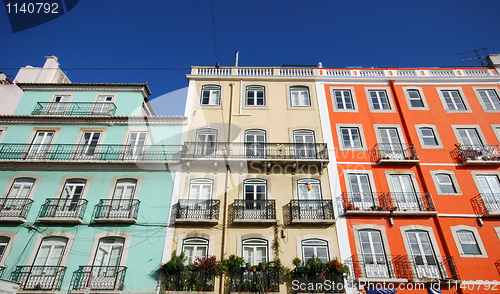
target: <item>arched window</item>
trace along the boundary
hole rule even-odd
[[[268,262],[268,242],[263,239],[247,239],[242,242],[243,252],[243,256],[245,263],[249,263],[252,265],[257,265],[262,262]]]
[[[251,85],[253,86],[247,86],[246,89],[246,105],[249,106],[264,106],[265,104],[265,87],[263,86]]]
[[[217,130],[213,129],[201,129],[196,131],[196,142],[195,155],[200,156],[206,156],[214,154],[217,140]]]
[[[317,239],[306,239],[308,240],[303,240],[301,244],[302,248],[302,252],[304,265],[311,259],[313,255],[321,260],[321,262],[326,263],[329,259],[328,242],[323,240]]]
[[[290,92],[291,106],[311,106],[311,103],[309,95],[309,88],[305,86],[293,86],[291,87],[290,88]]]
[[[266,154],[265,146],[266,140],[266,132],[263,130],[255,129],[245,131],[245,135],[246,157],[253,157],[264,158]]]
[[[185,264],[189,264],[193,263],[196,259],[196,257],[203,258],[207,255],[209,242],[208,240],[200,238],[191,238],[187,239],[184,239],[182,243],[182,250],[185,254],[186,259]]]
[[[93,266],[93,276],[92,281],[96,285],[90,288],[94,288],[98,283],[108,283],[117,276],[119,269],[121,259],[122,255],[124,242],[124,238],[116,237],[108,237],[100,239],[97,251],[94,259]]]
[[[202,87],[201,104],[202,105],[219,105],[220,103],[220,86],[216,85],[206,85]]]
[[[482,254],[480,250],[473,232],[466,230],[460,230],[456,232],[461,245],[463,252],[464,255],[480,255]]]
[[[1,236],[0,239],[0,261],[2,261],[4,254],[7,248],[8,244],[10,240],[10,238]]]

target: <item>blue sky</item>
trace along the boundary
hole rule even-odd
[[[469,66],[480,65],[477,61],[462,62],[463,57],[475,57],[471,54],[458,56],[461,52],[488,47],[487,53],[500,53],[500,28],[499,21],[500,1],[483,0],[467,1],[463,0],[375,1],[362,0],[336,1],[313,0],[309,1],[213,0],[217,50],[217,60],[222,67],[234,65],[234,50],[240,50],[239,66],[281,66],[285,64],[315,65],[321,61],[324,67],[415,67],[438,66]],[[184,114],[185,91],[181,90],[169,95],[164,95],[188,86],[185,76],[193,65],[216,65],[211,0],[189,0],[181,1],[159,0],[80,0],[79,4],[68,13],[48,23],[17,33],[12,33],[5,9],[0,8],[0,37],[2,48],[0,59],[0,71],[15,77],[18,68],[27,65],[42,66],[47,55],[55,55],[72,82],[86,82],[141,83],[147,81],[153,94],[149,98],[161,100],[159,114],[180,115]],[[170,68],[151,70],[79,70],[75,68]]]

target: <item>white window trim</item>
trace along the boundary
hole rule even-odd
[[[268,262],[269,261],[273,261],[274,259],[272,247],[273,241],[273,236],[261,234],[259,233],[250,233],[252,234],[241,235],[237,236],[236,245],[236,255],[240,257],[243,257],[243,241],[250,239],[262,239],[267,241]]]
[[[332,108],[334,112],[348,112],[355,113],[359,112],[358,103],[357,105],[357,100],[354,87],[343,87],[331,86],[329,87],[330,99],[332,104]],[[355,109],[338,109],[334,93],[335,90],[349,90],[351,94],[352,101],[353,107]]]
[[[16,234],[11,232],[5,231],[0,231],[0,236],[9,238],[9,241],[5,249],[2,257],[0,261],[0,265],[5,265],[5,262],[11,250],[16,237]]]
[[[71,93],[54,93],[51,98],[50,101],[52,103],[54,103],[56,98],[56,97],[61,96],[67,96],[69,97],[67,102],[65,103],[69,103],[72,102],[73,96],[75,94]]]
[[[60,127],[34,127],[32,131],[27,142],[28,145],[32,144],[33,141],[36,135],[39,131],[50,131],[54,132],[54,134],[50,143],[51,144],[55,144],[58,135],[60,130]]]
[[[394,192],[394,186],[392,182],[391,175],[410,175],[415,193],[422,193],[418,184],[418,180],[415,175],[413,170],[386,170],[385,173],[386,177],[389,187],[390,192]],[[421,195],[417,195],[416,198],[421,197]]]
[[[223,139],[221,139],[222,135],[222,132],[217,128],[205,126],[204,126],[192,130],[192,142],[197,142],[197,140],[198,132],[203,131],[211,131],[215,132],[216,137],[216,141],[214,142],[223,142]],[[244,137],[244,134],[243,135]]]
[[[310,239],[315,239],[325,241],[327,242],[329,258],[331,261],[336,256],[334,253],[334,245],[333,238],[328,236],[317,234],[310,234],[306,235],[296,236],[296,256],[302,257],[302,241],[304,241]]]
[[[8,195],[13,184],[16,179],[25,178],[30,178],[35,179],[35,181],[32,187],[28,196],[29,199],[33,199],[33,195],[35,194],[36,187],[37,187],[39,182],[40,182],[41,177],[40,175],[32,174],[16,174],[12,176],[11,177],[5,188],[2,198],[6,198]]]
[[[354,240],[356,248],[356,254],[359,256],[363,256],[363,254],[361,246],[361,241],[359,235],[359,231],[366,230],[374,230],[379,231],[382,239],[384,250],[386,256],[390,256],[391,254],[389,243],[386,232],[386,228],[387,227],[373,224],[359,224],[357,225],[353,225],[352,227]]]
[[[489,87],[472,87],[477,98],[482,108],[485,113],[495,113],[500,112],[500,109],[487,109],[485,104],[479,93],[479,90],[494,90],[499,98],[500,100],[500,91],[498,87],[499,86],[493,86]]]
[[[222,108],[223,104],[223,88],[221,84],[200,84],[198,85],[199,89],[197,95],[197,107],[200,108]],[[219,88],[219,103],[214,105],[212,104],[202,104],[203,87],[205,86],[218,86]]]
[[[472,171],[470,172],[472,176],[477,189],[479,194],[485,193],[482,189],[482,187],[477,177],[477,176],[484,175],[494,175],[498,177],[500,180],[500,171]]]
[[[243,99],[242,103],[242,107],[249,108],[256,108],[261,109],[266,108],[267,105],[268,107],[267,92],[268,92],[266,87],[265,85],[257,84],[247,84],[249,85],[245,85],[243,89],[244,91]],[[262,87],[264,92],[264,97],[263,95],[264,101],[264,105],[247,105],[247,99],[248,87],[252,87],[253,86],[258,87]]]
[[[455,226],[451,226],[450,229],[452,233],[454,240],[458,250],[461,257],[478,258],[488,258],[484,245],[480,237],[479,231],[474,227],[463,225],[459,225]],[[481,254],[477,255],[465,254],[463,251],[463,249],[457,233],[457,232],[461,230],[463,230],[472,232],[481,253]]]
[[[363,125],[361,124],[336,124],[336,132],[339,146],[339,150],[346,151],[367,151],[368,149],[365,138],[364,134]],[[343,141],[341,132],[341,128],[357,128],[359,132],[360,140],[360,141],[362,145],[361,147],[344,147],[343,145]]]
[[[142,176],[133,175],[129,174],[131,175],[122,175],[113,177],[111,183],[107,198],[109,200],[113,199],[113,197],[118,181],[123,180],[131,179],[136,180],[136,185],[134,190],[134,194],[132,199],[138,199],[139,197],[140,188],[142,181]]]
[[[397,130],[398,136],[402,145],[406,144],[405,139],[403,135],[402,129],[400,125],[398,124],[374,124],[373,126],[376,137],[377,143],[382,143],[382,139],[381,138],[379,129],[384,128],[396,128]]]
[[[93,177],[92,176],[77,174],[71,174],[73,175],[69,175],[63,176],[58,187],[57,192],[53,198],[57,198],[61,197],[64,188],[68,180],[75,179],[81,179],[86,180],[82,195],[81,194],[80,200],[86,199],[87,194]]]
[[[444,147],[439,135],[439,134],[435,125],[425,124],[418,124],[420,125],[415,125],[416,132],[422,149],[443,149]],[[437,141],[437,145],[425,145],[424,143],[424,139],[421,132],[420,128],[428,128],[432,129],[433,132],[436,140]]]
[[[107,129],[108,128],[81,128],[78,135],[77,139],[75,143],[75,147],[73,149],[73,154],[76,154],[77,150],[80,148],[79,145],[82,141],[85,132],[99,132],[101,133],[98,140],[97,144],[98,146],[102,144],[103,144],[104,139]],[[100,147],[97,147],[94,154],[89,160],[94,159],[97,157],[100,151]]]
[[[464,142],[463,142],[458,130],[461,129],[467,129],[465,128],[471,129],[475,129],[483,145],[488,145],[486,138],[485,138],[479,125],[451,125],[453,131],[457,140],[457,142],[463,145],[464,145]]]
[[[500,143],[500,124],[491,124],[491,126],[496,137],[499,143]]]
[[[369,106],[370,112],[383,113],[394,113],[396,112],[395,107],[394,99],[393,99],[390,87],[365,87],[365,95]],[[370,94],[370,91],[380,91],[382,90],[386,92],[386,93],[390,109],[374,109]]]
[[[436,189],[437,195],[462,195],[462,192],[459,186],[459,184],[457,180],[453,171],[443,170],[434,170],[430,172]],[[441,192],[441,191],[437,178],[437,174],[444,174],[449,175],[456,191],[456,193],[447,193]]]
[[[472,110],[464,93],[461,87],[436,87],[436,90],[441,101],[443,108],[444,109],[446,113],[472,113]],[[442,91],[458,91],[460,96],[461,96],[463,102],[466,109],[464,110],[452,110],[448,109],[448,107],[444,97],[442,93]]]
[[[132,235],[127,233],[121,232],[117,232],[109,231],[101,233],[95,235],[93,244],[91,249],[90,254],[87,265],[92,266],[93,265],[97,250],[99,245],[99,241],[103,238],[123,238],[124,240],[119,266],[125,266],[127,256],[130,245],[130,240]]]
[[[376,193],[376,188],[373,175],[372,170],[343,170],[344,182],[345,182],[346,192],[351,193],[352,193],[348,177],[349,174],[364,174],[368,175],[368,178],[370,186],[372,193]]]
[[[303,84],[286,84],[286,93],[287,103],[288,109],[315,109],[315,99],[312,97],[316,97],[314,92],[315,90],[314,84],[309,85]],[[292,105],[291,96],[291,88],[293,88],[294,87],[304,87],[308,89],[310,105],[298,106],[296,106]]]
[[[101,96],[112,96],[113,98],[111,102],[114,103],[116,99],[116,94],[100,93],[96,94],[96,95],[93,102],[96,103],[97,103],[98,97]]]
[[[136,132],[140,132],[147,133],[146,138],[144,145],[145,146],[147,146],[151,144],[152,138],[151,133],[149,128],[127,128],[125,132],[125,135],[122,142],[122,145],[127,145],[129,140],[130,134]]]
[[[429,110],[429,107],[425,97],[423,89],[420,87],[410,86],[412,87],[402,87],[407,104],[409,108],[409,110]],[[416,90],[419,92],[423,105],[423,107],[415,107],[411,105],[410,96],[409,98],[408,90]]]
[[[241,85],[243,92],[240,98],[239,104],[241,105],[241,109],[256,110],[260,110],[269,109],[269,94],[270,88],[268,83],[245,82],[244,83],[244,80],[241,84]],[[264,93],[265,105],[259,106],[251,106],[253,105],[247,106],[246,103],[246,90],[248,86],[260,86],[264,87]],[[238,92],[240,91],[238,87]],[[258,127],[261,128],[262,130],[262,127]]]
[[[189,239],[196,238],[208,240],[208,246],[207,255],[213,255],[214,248],[214,241],[215,239],[213,235],[210,235],[202,233],[190,233],[186,234],[182,234],[178,236],[177,247],[177,254],[180,254],[182,251],[184,240]]]
[[[34,262],[39,249],[43,239],[53,237],[57,237],[66,238],[67,240],[66,246],[63,253],[59,266],[65,266],[68,258],[69,253],[71,249],[72,243],[74,239],[74,235],[68,232],[58,231],[54,231],[46,233],[42,233],[38,235],[33,247],[32,251],[27,264],[31,266]]]

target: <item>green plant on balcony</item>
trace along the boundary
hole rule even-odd
[[[287,274],[292,280],[298,280],[302,283],[322,283],[326,280],[330,280],[335,284],[343,283],[343,279],[349,274],[349,267],[343,264],[336,258],[325,263],[322,262],[318,257],[313,255],[304,266],[298,257],[292,259],[292,263],[295,265],[295,269],[288,271]],[[331,289],[331,292],[337,292],[337,289]]]
[[[245,264],[244,259],[245,258],[237,256],[233,254],[231,255],[230,255],[228,259],[224,259],[221,263],[221,267],[222,266],[227,269],[238,268],[242,267]]]

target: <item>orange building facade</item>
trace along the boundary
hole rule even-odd
[[[362,69],[332,69],[320,68],[316,85],[324,134],[332,134],[324,140],[335,153],[328,167],[332,182],[338,210],[337,233],[339,237],[341,257],[351,268],[347,293],[357,293],[367,286],[398,289],[398,293],[429,293],[428,287],[439,288],[442,293],[491,293],[500,290],[500,256],[500,59],[498,55],[489,55],[489,68]]]

